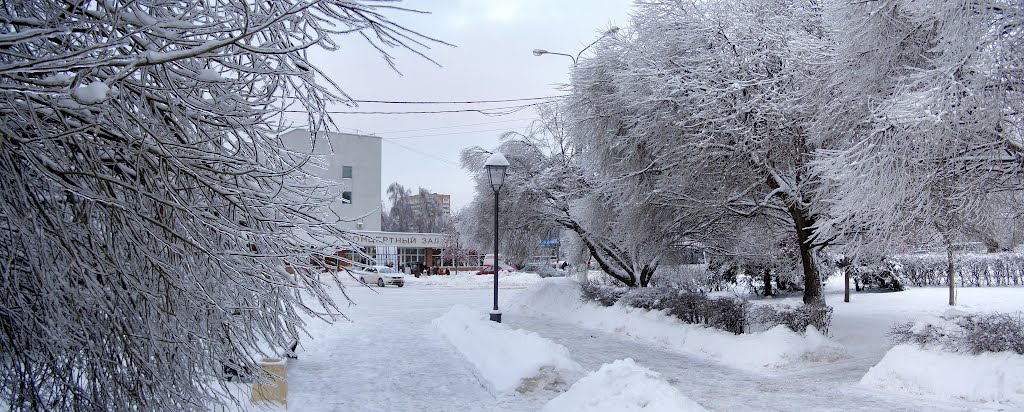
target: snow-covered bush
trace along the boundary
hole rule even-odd
[[[852,265],[846,269],[850,273],[850,278],[854,281],[856,290],[860,291],[867,288],[882,289],[888,289],[894,291],[903,291],[907,281],[904,277],[904,271],[902,263],[897,260],[891,259],[886,259],[877,263]]]
[[[1020,312],[1014,315],[1002,313],[993,313],[970,317],[972,327],[966,337],[966,343],[972,353],[1013,351],[1019,354],[1024,354],[1024,323]]]
[[[704,294],[669,288],[621,288],[589,284],[582,286],[584,300],[596,302],[604,306],[620,305],[650,310],[662,310],[686,323],[704,325],[737,334],[756,330],[761,332],[780,324],[798,333],[803,333],[809,325],[827,335],[831,321],[833,308],[823,304],[802,305],[794,307],[774,305],[750,305],[743,299],[723,297],[710,297]]]
[[[666,288],[638,288],[629,290],[618,299],[618,304],[626,306],[651,310],[666,310],[671,315],[686,323],[695,324],[701,324],[737,334],[743,333],[745,326],[745,303],[742,299],[726,298],[712,298],[703,294],[687,292],[682,290]]]
[[[940,317],[923,319],[894,326],[889,333],[895,343],[900,344],[913,343],[918,345],[939,347],[951,351],[975,354],[987,352],[998,352],[1011,351],[1024,355],[1024,324],[1021,313],[1013,314],[1000,313],[970,314],[950,309]]]
[[[663,309],[669,306],[671,301],[679,296],[681,292],[680,290],[667,288],[635,288],[626,291],[618,300],[619,303],[626,306],[651,310],[658,310]]]
[[[581,284],[583,297],[586,300],[593,301],[604,306],[613,306],[630,288],[595,284],[596,283],[587,283],[582,285]]]
[[[692,292],[705,292],[721,290],[725,284],[717,274],[709,270],[710,265],[704,264],[683,264],[671,265],[661,264],[652,279],[650,287],[681,289]]]
[[[745,329],[746,317],[746,302],[740,299],[723,297],[719,298],[711,298],[705,295],[690,293],[682,293],[677,297],[668,302],[669,313],[688,323],[702,324],[737,334],[743,333]]]
[[[804,332],[809,325],[827,335],[831,320],[833,308],[824,304],[810,304],[793,307],[777,305],[753,305],[748,313],[751,329],[769,329],[777,325],[782,325],[796,332]]]

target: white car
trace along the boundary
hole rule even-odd
[[[395,285],[399,287],[405,286],[404,275],[387,266],[369,266],[357,272],[360,280],[366,284],[375,284],[380,287],[388,285]]]

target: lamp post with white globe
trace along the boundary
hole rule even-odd
[[[502,153],[494,152],[486,159],[484,165],[488,175],[490,185],[494,193],[494,252],[493,264],[492,268],[494,272],[493,293],[493,307],[490,313],[490,320],[501,323],[501,313],[498,307],[498,283],[499,261],[499,250],[498,252],[499,236],[498,216],[499,210],[498,204],[499,198],[499,192],[504,183],[509,163]]]

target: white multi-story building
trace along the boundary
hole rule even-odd
[[[343,133],[324,133],[312,139],[309,130],[295,129],[280,136],[288,148],[297,152],[315,155],[303,169],[310,173],[341,185],[336,191],[337,200],[330,205],[332,213],[323,211],[326,221],[338,221],[338,227],[355,232],[351,239],[361,250],[361,254],[340,247],[330,253],[341,258],[328,257],[327,265],[348,265],[355,261],[361,264],[388,264],[408,271],[416,264],[422,267],[440,266],[444,264],[441,260],[443,245],[443,235],[435,233],[399,233],[381,232],[382,144],[381,137]],[[450,196],[433,194],[440,202],[445,212],[450,214]]]
[[[324,132],[312,139],[310,131],[302,129],[296,129],[281,135],[282,140],[288,148],[295,151],[317,155],[304,169],[309,172],[323,178],[340,183],[336,201],[330,205],[332,213],[324,213],[329,220],[340,219],[338,224],[340,228],[350,230],[381,231],[381,180],[382,150],[380,137],[345,133]]]

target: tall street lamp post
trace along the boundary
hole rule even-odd
[[[574,66],[576,65],[583,52],[590,48],[602,39],[608,36],[616,34],[621,29],[613,26],[604,32],[598,38],[578,52],[576,56],[564,53],[550,51],[542,49],[534,49],[532,53],[536,56],[541,56],[547,54],[565,56],[571,58]]]
[[[507,160],[501,153],[493,152],[486,160],[484,165],[489,177],[489,181],[494,193],[494,243],[493,264],[492,268],[494,272],[493,293],[493,307],[490,313],[490,321],[501,323],[501,313],[498,307],[498,283],[499,261],[499,228],[498,224],[499,210],[498,202],[499,200],[499,192],[504,183],[506,175],[506,171],[509,165]]]

